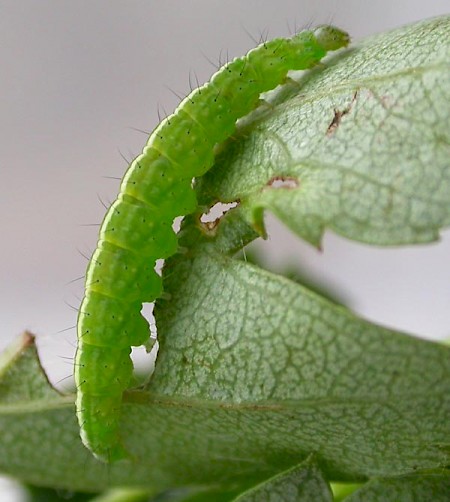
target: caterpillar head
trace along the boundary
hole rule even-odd
[[[323,49],[327,51],[336,50],[340,48],[345,47],[349,44],[350,40],[349,34],[333,26],[329,25],[323,25],[316,28],[313,33],[318,43]]]

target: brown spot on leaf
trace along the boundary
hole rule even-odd
[[[281,189],[293,189],[298,188],[299,182],[297,178],[288,176],[274,176],[267,182],[266,186],[270,188]]]
[[[355,91],[351,101],[347,107],[342,110],[334,109],[334,116],[331,122],[328,127],[326,132],[327,136],[332,136],[340,125],[342,118],[350,112],[357,97],[359,91]]]

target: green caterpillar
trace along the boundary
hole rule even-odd
[[[284,81],[289,70],[308,69],[318,63],[327,52],[347,46],[349,42],[348,34],[333,26],[322,26],[312,31],[303,31],[288,39],[276,39],[263,43],[246,54],[221,67],[206,84],[193,91],[180,103],[175,112],[160,123],[150,136],[142,154],[132,161],[122,181],[118,196],[107,212],[100,229],[98,244],[87,267],[84,298],[78,316],[78,345],[75,364],[75,378],[78,391],[76,401],[77,414],[82,442],[100,461],[111,462],[130,456],[120,440],[119,427],[122,396],[132,377],[133,365],[130,358],[131,346],[145,345],[150,333],[148,323],[140,313],[143,302],[152,302],[162,294],[162,280],[154,269],[155,261],[177,253],[177,238],[172,228],[173,218],[194,212],[197,208],[196,196],[192,187],[193,178],[203,175],[214,164],[214,146],[233,134],[237,120],[256,108],[261,93],[272,89]]]

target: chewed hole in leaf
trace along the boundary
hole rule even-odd
[[[210,231],[215,229],[218,225],[223,216],[229,211],[234,208],[238,206],[239,201],[235,201],[230,203],[225,203],[219,202],[210,207],[209,210],[201,215],[200,220],[206,230]]]
[[[269,181],[266,186],[270,188],[279,189],[294,189],[299,187],[299,181],[296,177],[277,176],[273,176]]]

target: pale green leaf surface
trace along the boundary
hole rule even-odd
[[[190,252],[170,260],[165,285],[171,301],[160,302],[157,311],[160,352],[149,388],[152,394],[222,403],[227,409],[237,405],[243,409],[266,410],[266,419],[259,422],[260,436],[268,435],[278,443],[283,442],[276,429],[302,452],[320,451],[330,470],[339,472],[345,463],[354,476],[373,476],[379,470],[388,473],[416,466],[418,458],[446,462],[446,454],[436,446],[449,440],[450,425],[446,419],[450,411],[450,352],[447,347],[406,336],[361,320],[346,309],[324,299],[293,282],[217,252],[224,247],[220,235],[217,240],[201,237],[201,230],[192,228],[185,236]],[[224,217],[219,228],[225,236],[238,218],[239,210]],[[207,301],[217,297],[220,291],[220,301]]]
[[[242,128],[227,144],[216,165],[202,180],[202,188],[207,195],[204,200],[239,201],[248,211],[248,218],[262,230],[262,211],[267,208],[300,236],[318,246],[324,229],[329,228],[348,238],[378,244],[393,244],[427,242],[438,238],[439,229],[450,224],[450,123],[450,17],[444,16],[379,35],[329,60],[329,67],[311,73],[297,85],[290,85],[272,98],[274,108],[268,107],[265,112],[258,111],[246,119]],[[271,182],[277,178],[288,178],[288,185],[278,189]]]
[[[114,488],[92,499],[91,502],[151,502],[151,497],[150,499],[148,493],[144,490],[136,488]]]
[[[415,468],[435,468],[448,464],[448,456],[442,446],[449,438],[449,348],[400,335],[357,319],[341,307],[335,306],[285,279],[237,261],[194,248],[191,254],[174,260],[172,277],[183,283],[189,273],[210,275],[202,288],[193,276],[160,312],[162,347],[151,392],[131,392],[125,401],[122,433],[128,448],[134,456],[135,463],[105,466],[95,461],[80,443],[72,396],[55,400],[41,400],[0,405],[0,425],[2,449],[0,470],[34,483],[81,490],[100,491],[111,484],[147,487],[155,493],[176,487],[188,486],[200,490],[213,489],[231,494],[262,481],[296,464],[314,451],[327,476],[339,479],[357,479],[380,475],[403,474]],[[231,297],[226,303],[227,311],[219,316],[227,345],[223,357],[215,358],[217,338],[208,333],[215,316],[208,321],[199,303],[211,289],[213,278],[222,292],[231,284],[240,298],[239,290],[247,280],[255,294],[248,291],[248,302],[253,302],[261,280],[270,304],[259,315],[238,328],[239,337],[229,338],[234,332],[224,316],[235,315]],[[324,313],[323,327],[309,337],[290,316],[291,331],[278,318],[276,303],[278,294],[290,304],[284,311],[308,309],[314,322],[314,311]],[[189,350],[197,343],[196,330],[199,315],[202,320],[203,345],[194,359]],[[221,381],[228,376],[235,379],[231,390]],[[232,213],[221,224],[226,235],[227,220],[234,222]],[[188,325],[187,311],[197,311]],[[208,242],[203,245],[212,251],[215,245]],[[267,384],[263,375],[270,375],[271,381]],[[186,305],[181,298],[192,296]],[[170,328],[170,340],[165,338]],[[26,380],[35,376],[27,373]],[[291,347],[287,358],[286,347]]]
[[[341,502],[348,496],[363,485],[360,483],[343,483],[335,482],[330,484],[333,492],[334,502]]]
[[[127,393],[123,407],[122,437],[134,460],[108,466],[95,461],[79,439],[73,396],[59,397],[43,378],[33,346],[9,352],[0,369],[0,470],[33,484],[93,492],[113,486],[143,488],[153,495],[179,488],[193,490],[191,500],[206,501],[206,493],[214,493],[214,500],[224,502],[306,459],[313,451],[322,471],[330,479],[355,481],[380,476],[404,475],[416,469],[434,469],[449,465],[450,348],[413,338],[370,324],[293,282],[232,258],[233,251],[256,236],[244,222],[243,214],[253,222],[261,207],[271,209],[311,242],[318,242],[324,225],[350,237],[379,243],[416,242],[434,239],[440,227],[448,223],[448,177],[444,174],[448,163],[448,130],[434,127],[448,119],[445,72],[450,18],[446,17],[387,34],[336,57],[330,68],[316,72],[301,90],[290,84],[289,99],[266,111],[245,129],[246,136],[228,144],[221,158],[231,165],[220,164],[199,188],[202,201],[242,199],[239,209],[230,212],[214,230],[198,229],[194,217],[185,222],[182,241],[189,252],[171,259],[165,269],[165,288],[172,299],[158,302],[156,311],[160,348],[155,373],[147,390]],[[299,189],[261,189],[275,175],[299,177]],[[351,103],[357,82],[363,82],[350,110],[331,134],[325,134],[337,108],[342,110]],[[417,89],[422,89],[429,100],[430,119],[412,121],[414,102],[418,106],[415,117],[425,111]],[[393,68],[408,73],[410,80],[397,79]],[[386,102],[379,81],[389,90]],[[422,176],[417,175],[417,158],[422,166]],[[403,149],[411,138],[410,155]],[[414,64],[423,69],[406,72]],[[386,134],[393,129],[405,136]],[[384,142],[392,142],[383,154]]]
[[[411,395],[425,397],[433,393],[445,394],[449,389],[450,364],[448,347],[401,335],[359,319],[346,309],[326,300],[289,280],[218,252],[213,239],[202,239],[201,231],[191,227],[190,253],[171,259],[165,279],[165,289],[170,295],[170,301],[160,301],[157,311],[160,352],[150,387],[153,393],[237,403],[272,402],[286,401],[291,402],[349,400],[354,401],[396,401],[399,395],[406,399]],[[237,215],[229,213],[223,220],[221,230],[233,225]]]
[[[0,405],[27,403],[44,399],[56,399],[61,395],[50,386],[46,375],[41,366],[37,356],[36,347],[34,344],[34,337],[25,331],[11,346],[0,355]]]
[[[329,485],[323,477],[319,468],[309,459],[303,463],[279,474],[255,487],[254,487],[237,497],[233,502],[332,502],[333,498],[331,490]]]
[[[395,478],[377,479],[372,480],[349,496],[344,499],[344,502],[448,502],[450,499],[450,476],[448,472],[432,472],[430,473],[422,473],[407,475]]]

